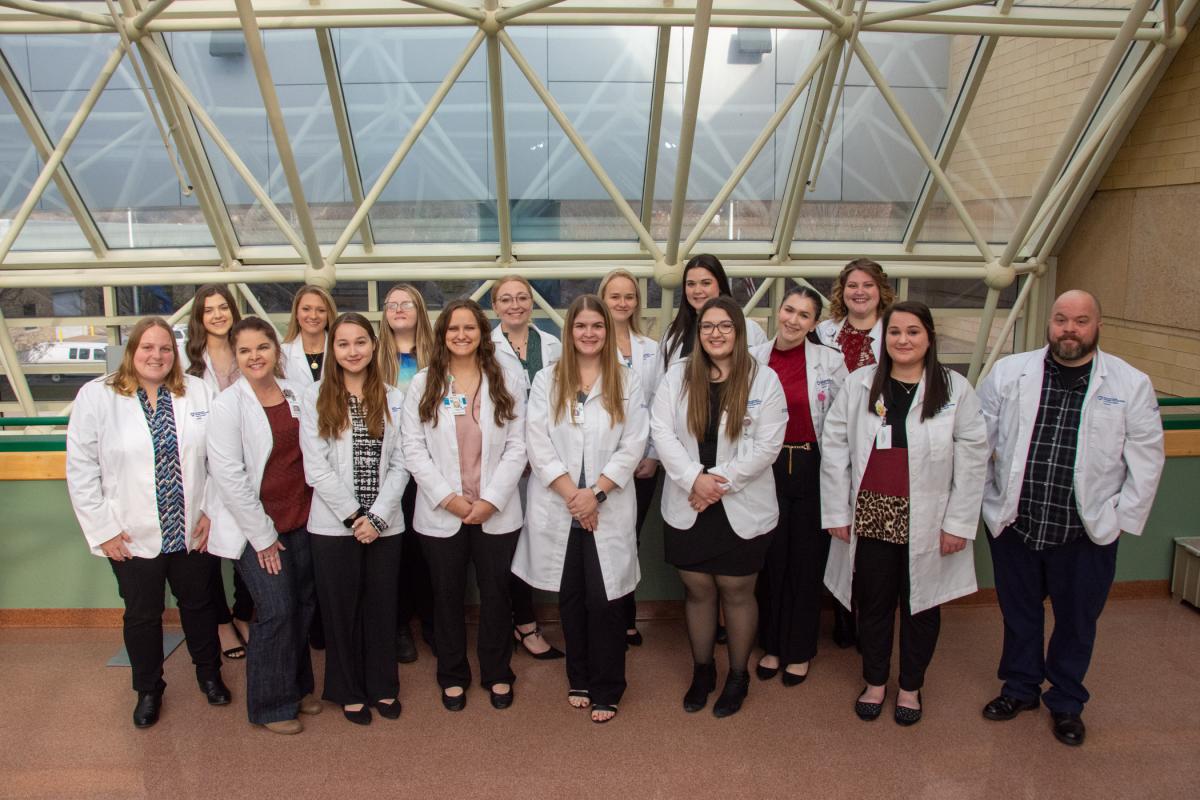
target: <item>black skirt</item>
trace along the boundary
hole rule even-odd
[[[748,540],[740,537],[732,530],[722,501],[717,502],[700,512],[692,528],[680,530],[664,522],[664,540],[665,560],[679,569],[716,575],[745,576],[758,573],[763,567],[772,536],[771,532]]]

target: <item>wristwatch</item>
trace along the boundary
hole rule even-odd
[[[603,503],[607,498],[607,493],[595,486],[591,488],[596,498],[597,503]]]

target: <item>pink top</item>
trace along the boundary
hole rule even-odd
[[[468,413],[455,416],[456,434],[459,455],[462,495],[467,500],[473,503],[479,499],[480,493],[482,449],[482,434],[479,421],[480,399],[477,391],[470,404]]]

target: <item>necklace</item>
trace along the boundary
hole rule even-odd
[[[912,395],[919,383],[908,384],[892,376],[891,380],[903,389],[907,395]]]
[[[521,353],[527,349],[529,336],[527,329],[525,339],[519,347],[515,340],[505,331],[504,335],[517,356],[522,362],[526,361],[526,356]]]

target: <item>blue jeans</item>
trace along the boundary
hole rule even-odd
[[[316,600],[309,532],[301,528],[279,536],[284,549],[280,551],[281,569],[279,575],[271,575],[260,566],[257,552],[249,545],[234,566],[254,598],[257,617],[251,624],[246,664],[248,717],[251,723],[263,724],[297,718],[300,700],[315,689],[307,634],[314,614]]]

